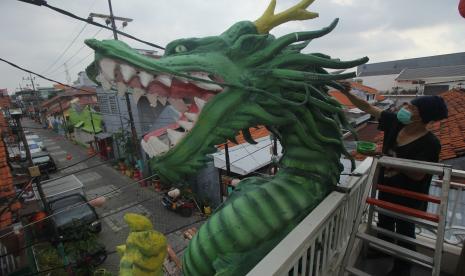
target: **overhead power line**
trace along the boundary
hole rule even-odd
[[[80,53],[87,45],[83,44],[78,50],[65,61],[64,60],[63,64],[57,67],[48,74],[56,73],[55,72],[62,67]],[[103,29],[104,28],[100,28],[92,37],[93,38],[97,36]],[[71,69],[74,65],[74,64],[68,68],[69,69]],[[82,60],[78,63],[76,64],[78,64],[82,62]],[[61,72],[59,73],[65,73],[63,72],[65,71]],[[88,57],[87,55],[86,58]]]
[[[2,58],[0,58],[0,61],[2,61],[18,69],[34,75],[46,80],[71,88],[76,90],[86,92],[90,92],[87,90],[83,89],[68,85],[58,81],[52,79],[44,76],[42,75],[29,70],[21,67],[12,62],[9,61]]]
[[[53,68],[53,67],[67,52],[76,41],[88,25],[89,24],[84,24],[84,26],[82,28],[74,38],[69,44],[62,52],[54,62],[45,70],[41,73],[45,73],[48,71]],[[54,71],[59,68],[61,67],[61,65],[59,66],[52,71]]]
[[[43,221],[47,220],[61,213],[74,209],[78,208],[84,205],[88,204],[92,201],[100,197],[102,197],[113,194],[117,192],[130,187],[134,187],[134,184],[153,178],[158,176],[157,174],[153,174],[149,176],[139,180],[133,182],[127,183],[110,191],[96,196],[91,199],[81,203],[75,205],[69,206],[45,217],[39,220],[31,222],[22,226],[19,230],[22,231],[25,229]],[[15,233],[15,229],[5,233],[0,236],[0,240],[14,233]]]
[[[94,22],[85,18],[80,17],[72,13],[67,11],[50,5],[44,0],[17,0],[27,3],[39,6],[44,6],[65,15],[84,22],[113,31],[113,29],[100,23]],[[114,30],[121,35],[137,41],[153,47],[159,49],[164,50],[165,48],[156,44],[142,40],[124,32],[118,30]]]

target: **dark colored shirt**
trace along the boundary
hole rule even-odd
[[[405,125],[399,122],[395,113],[384,111],[380,115],[378,129],[384,132],[384,138],[382,152],[386,155],[400,158],[432,162],[438,162],[441,148],[440,142],[433,133],[428,132],[423,136],[407,144],[400,146],[397,145],[397,137],[400,131]],[[390,186],[409,190],[426,194],[428,194],[432,176],[428,174],[420,180],[414,180],[408,177],[408,172],[400,173],[390,176],[388,171],[381,171],[380,179],[380,183]],[[419,209],[425,209],[427,205],[422,202],[416,200],[406,202],[402,200],[399,202],[393,202]]]

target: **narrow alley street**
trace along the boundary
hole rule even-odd
[[[85,192],[88,200],[115,191],[106,196],[106,202],[102,208],[95,208],[101,218],[102,231],[99,235],[99,239],[106,247],[107,252],[110,252],[107,259],[101,267],[117,275],[119,263],[119,256],[115,252],[116,246],[125,243],[128,233],[128,228],[123,219],[124,214],[128,212],[138,213],[150,217],[156,230],[166,235],[171,246],[176,253],[181,252],[187,245],[188,241],[182,237],[182,230],[191,227],[198,227],[203,219],[197,211],[190,217],[184,217],[163,207],[160,194],[151,187],[143,187],[130,178],[123,175],[112,167],[110,161],[106,164],[90,168],[103,162],[98,156],[91,158],[86,161],[62,170],[60,169],[88,158],[87,151],[84,147],[74,144],[51,130],[45,129],[40,129],[40,125],[28,119],[23,119],[24,126],[39,135],[43,140],[48,152],[52,155],[59,168],[56,174],[51,175],[52,178],[70,174],[74,174],[84,185]],[[72,159],[67,161],[67,155],[71,155]]]

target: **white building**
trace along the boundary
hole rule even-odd
[[[453,88],[462,86],[465,81],[465,52],[417,58],[392,61],[361,65],[357,67],[357,78],[361,80],[363,84],[378,89],[381,93],[424,94],[431,95],[446,91]]]

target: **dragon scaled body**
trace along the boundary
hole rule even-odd
[[[321,202],[338,181],[342,167],[339,160],[342,154],[346,154],[341,137],[341,127],[349,129],[340,105],[327,94],[329,87],[342,88],[336,81],[353,77],[354,73],[330,74],[325,69],[346,69],[368,62],[367,58],[350,61],[341,61],[320,53],[306,54],[301,52],[312,40],[325,35],[335,28],[337,20],[322,30],[293,33],[277,38],[267,33],[273,27],[290,20],[304,20],[318,16],[305,10],[313,1],[305,0],[286,11],[275,14],[275,1],[272,2],[262,17],[255,22],[243,21],[235,24],[219,36],[175,40],[167,45],[164,56],[159,59],[146,58],[122,42],[87,40],[87,44],[96,51],[96,60],[87,70],[89,75],[96,77],[106,86],[113,86],[121,90],[126,88],[144,94],[149,100],[158,99],[158,104],[168,101],[182,113],[178,129],[171,129],[168,133],[169,142],[156,138],[142,142],[142,146],[153,156],[149,166],[166,182],[181,183],[204,165],[208,154],[216,151],[215,145],[231,140],[241,131],[249,143],[254,143],[249,132],[250,127],[265,125],[280,141],[284,150],[278,173],[271,177],[252,177],[242,180],[233,194],[198,231],[183,255],[183,271],[185,275],[244,275],[258,262],[317,205]]]
[[[130,213],[124,214],[124,219],[130,228],[130,232],[125,245],[121,245],[116,248],[121,257],[120,266],[120,276],[163,276],[162,266],[167,253],[167,242],[165,237],[160,233],[153,230],[153,226],[149,219],[141,215]]]

